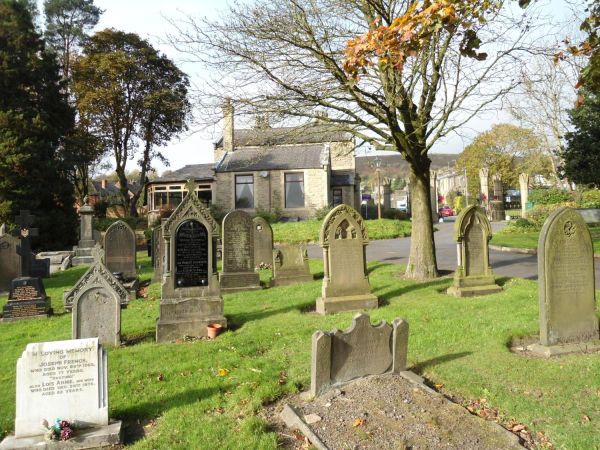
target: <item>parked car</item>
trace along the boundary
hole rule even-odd
[[[444,217],[453,216],[454,214],[452,208],[449,206],[442,206],[439,211],[440,216]]]

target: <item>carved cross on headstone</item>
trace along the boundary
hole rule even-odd
[[[38,236],[38,228],[29,228],[35,219],[35,216],[31,215],[29,210],[21,210],[19,216],[16,216],[16,223],[20,224],[20,228],[13,231],[13,235],[20,239],[20,244],[17,248],[17,252],[21,257],[22,277],[29,277],[31,274],[32,259],[31,261],[31,243],[30,238],[33,236]]]

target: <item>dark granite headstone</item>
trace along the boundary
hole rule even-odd
[[[43,258],[41,259],[32,259],[31,272],[31,277],[38,278],[50,278],[50,258]]]
[[[175,269],[176,287],[204,286],[208,285],[208,235],[206,227],[198,221],[193,219],[189,219],[182,222],[177,228],[175,234]]]
[[[46,294],[44,286],[41,278],[23,277],[12,280],[12,283],[8,301],[3,307],[3,321],[9,321],[45,317],[52,314],[51,299]]]

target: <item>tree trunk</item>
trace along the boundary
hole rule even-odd
[[[410,253],[406,273],[406,277],[418,280],[429,280],[439,276],[437,268],[433,230],[433,224],[431,208],[429,165],[429,159],[426,165],[422,170],[415,171],[411,166],[410,181],[411,209],[413,227],[412,228]]]

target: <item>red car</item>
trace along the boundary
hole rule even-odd
[[[449,206],[442,206],[439,211],[440,216],[445,217],[452,216],[454,215],[453,212],[452,208]]]

